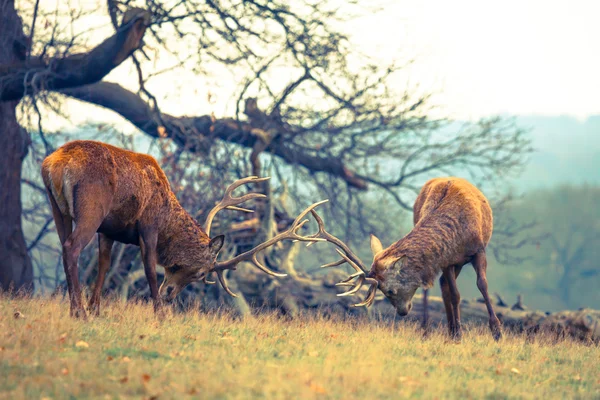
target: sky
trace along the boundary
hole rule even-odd
[[[401,90],[408,85],[418,92],[433,93],[432,101],[440,115],[463,120],[471,120],[498,114],[522,115],[571,116],[581,120],[600,113],[600,35],[600,0],[553,1],[549,0],[506,0],[502,1],[468,0],[383,0],[380,12],[368,12],[352,20],[344,29],[350,34],[352,43],[363,52],[386,64],[393,60],[415,60],[396,83]],[[237,86],[236,77],[225,75],[218,85],[184,72],[154,80],[149,87],[158,98],[163,111],[176,115],[203,115],[213,112],[218,116],[229,115],[232,104],[230,94]],[[119,118],[107,111],[88,112],[90,106],[71,101],[66,105],[70,111],[72,124],[81,123],[90,118],[118,122]],[[109,74],[104,80],[132,83],[128,87],[135,89],[136,76],[129,60]],[[106,28],[96,31],[99,38],[112,33],[107,15],[100,14],[93,20],[85,23]],[[208,103],[208,92],[217,95]],[[158,64],[168,65],[168,60],[159,60]],[[82,1],[89,6],[94,1]]]
[[[404,0],[389,2],[384,11],[355,21],[356,26],[354,40],[365,48],[371,47],[383,59],[400,54],[416,59],[409,73],[411,82],[418,82],[423,89],[438,93],[434,100],[453,117],[471,119],[495,114],[546,115],[569,115],[582,119],[600,113],[600,24],[600,0],[555,1],[551,0],[510,0],[496,1],[474,0]]]

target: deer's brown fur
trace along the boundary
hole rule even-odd
[[[433,285],[435,277],[441,274],[440,282],[451,334],[459,339],[461,335],[460,316],[460,296],[456,284],[456,279],[465,264],[472,263],[477,275],[477,284],[484,297],[490,316],[490,327],[496,340],[501,336],[499,322],[492,308],[487,289],[485,249],[491,238],[493,226],[492,210],[485,196],[474,186],[464,179],[454,177],[430,179],[425,185],[416,200],[414,207],[414,227],[410,233],[384,250],[378,239],[372,236],[372,247],[374,254],[374,260],[369,275],[378,281],[379,287],[396,308],[400,315],[405,315],[410,311],[414,294],[419,287],[429,288]]]
[[[153,298],[157,303],[159,294],[172,298],[188,283],[204,278],[210,270],[223,243],[222,235],[211,240],[197,222],[182,208],[171,189],[167,178],[153,157],[129,151],[95,141],[74,141],[64,145],[45,159],[42,165],[42,175],[50,200],[57,229],[63,248],[63,259],[71,303],[71,314],[85,317],[78,280],[77,261],[80,253],[98,231],[100,253],[99,262],[99,275],[91,300],[91,307],[98,313],[99,298],[105,275],[110,263],[110,252],[114,241],[141,246],[143,262]],[[165,269],[165,281],[158,290],[155,266],[158,261]]]

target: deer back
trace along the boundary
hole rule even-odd
[[[183,217],[191,218],[182,209],[172,192],[167,178],[153,157],[118,148],[104,143],[93,141],[74,141],[66,144],[45,159],[42,165],[42,175],[47,188],[63,215],[69,215],[76,220],[83,218],[96,218],[103,222],[98,230],[108,234],[132,231],[134,226],[140,224],[148,226],[153,225],[169,228],[172,215],[179,214]],[[135,238],[117,237],[116,240],[135,243]]]
[[[465,179],[455,177],[433,178],[424,185],[415,202],[413,220],[415,227],[422,221],[428,220],[428,226],[438,226],[437,231],[441,238],[446,240],[460,236],[470,236],[464,239],[477,239],[484,247],[488,244],[492,234],[493,224],[492,211],[488,201],[481,191]],[[449,232],[454,234],[449,237]]]

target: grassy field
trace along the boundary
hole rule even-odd
[[[0,397],[5,398],[161,398],[336,398],[398,398],[412,396],[416,398],[600,398],[600,348],[566,341],[555,344],[543,339],[529,344],[523,338],[507,336],[498,344],[493,342],[486,328],[469,330],[460,345],[449,342],[441,328],[425,339],[419,329],[411,325],[386,323],[372,324],[354,321],[335,321],[310,317],[288,321],[269,314],[238,321],[223,314],[169,313],[158,319],[148,305],[115,303],[104,307],[101,317],[85,322],[69,319],[67,303],[56,300],[38,299],[15,300],[4,298],[0,300]]]

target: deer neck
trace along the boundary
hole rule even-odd
[[[411,267],[418,270],[422,278],[424,286],[428,287],[432,286],[435,279],[448,264],[453,257],[452,248],[452,242],[446,239],[446,235],[440,235],[439,230],[428,224],[417,224],[410,233],[393,245],[395,254],[406,256]]]
[[[208,245],[210,239],[206,234],[204,230],[190,214],[174,199],[176,203],[171,206],[163,224],[160,224],[158,236],[157,250],[160,264],[167,268],[173,265],[180,263],[179,258],[189,258],[194,252],[199,252]]]

